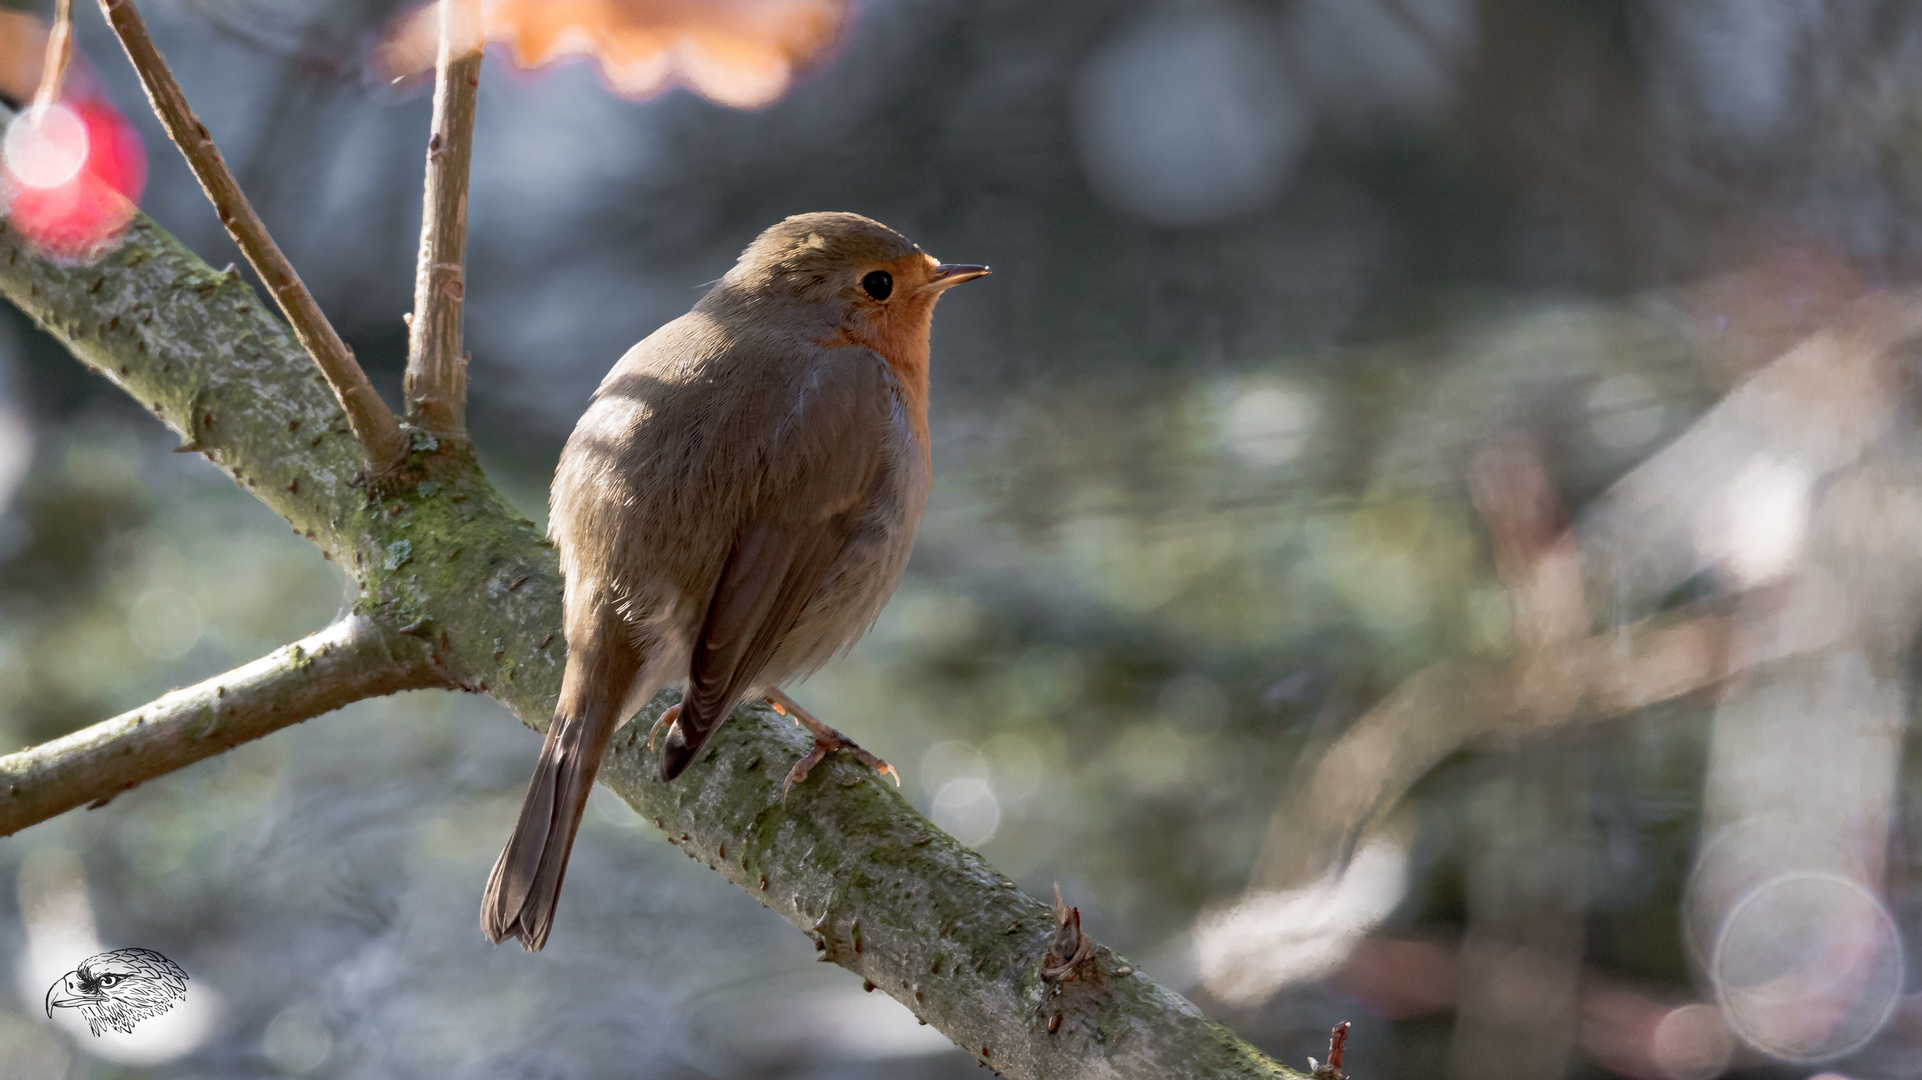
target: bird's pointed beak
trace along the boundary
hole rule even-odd
[[[939,292],[958,284],[988,275],[991,271],[988,266],[971,264],[944,264],[935,266],[930,280],[922,287],[924,291],[932,291]]]
[[[51,1019],[54,1008],[75,1007],[89,1003],[93,998],[70,995],[61,992],[69,989],[70,977],[73,973],[50,986],[46,998],[46,1014]]]

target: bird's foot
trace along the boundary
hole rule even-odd
[[[783,785],[783,800],[793,785],[805,780],[814,766],[820,763],[830,753],[840,750],[848,751],[877,773],[889,776],[898,788],[901,782],[898,771],[890,764],[867,751],[837,731],[812,716],[785,694],[777,690],[768,694],[766,700],[779,713],[790,717],[814,735],[814,747],[792,767]]]
[[[650,729],[647,740],[647,750],[652,753],[656,735],[664,729],[669,728],[677,721],[681,711],[681,705],[676,703],[664,711]]]

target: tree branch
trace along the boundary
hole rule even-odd
[[[647,731],[671,698],[659,698],[621,731],[602,768],[601,781],[694,857],[813,938],[820,959],[852,970],[1004,1076],[1025,1078],[1136,1077],[1294,1077],[1121,956],[1090,941],[1087,958],[1051,978],[1048,954],[1057,934],[1055,913],[911,808],[891,785],[844,755],[832,755],[783,801],[782,782],[791,764],[812,749],[812,738],[764,705],[740,709],[712,738],[695,765],[671,784],[660,781],[656,755],[647,751]]]
[[[561,585],[554,553],[534,528],[499,497],[469,455],[445,448],[415,454],[377,500],[355,479],[363,457],[348,439],[340,408],[287,331],[237,277],[213,272],[144,216],[137,216],[115,250],[87,266],[61,266],[0,226],[0,291],[92,368],[120,385],[351,573],[357,585],[353,614],[421,646],[425,661],[467,689],[491,693],[535,730],[545,730],[558,696],[565,646],[560,637]],[[1048,979],[1042,973],[1054,932],[1053,914],[925,820],[890,787],[844,761],[832,758],[782,803],[779,776],[813,744],[787,721],[759,708],[740,710],[683,778],[665,785],[639,745],[651,713],[630,725],[601,772],[602,782],[746,891],[816,937],[823,955],[881,987],[1004,1076],[1019,1077],[1295,1077],[1112,952],[1092,945],[1086,961]],[[7,820],[14,829],[62,809],[44,803]],[[173,766],[164,761],[141,772],[144,779]]]
[[[300,342],[327,379],[357,439],[365,449],[372,474],[385,475],[399,467],[408,453],[408,442],[392,414],[256,214],[151,39],[131,0],[101,0],[102,9],[129,57],[163,126],[188,162],[216,210],[221,221],[276,300]]]
[[[0,758],[0,835],[6,835],[82,804],[97,808],[141,783],[301,721],[363,699],[409,689],[448,686],[448,678],[425,659],[425,652],[362,618],[350,616],[328,628],[245,665],[186,688],[175,690],[137,709],[44,744]]]
[[[479,0],[439,0],[440,33],[432,131],[428,145],[422,226],[404,391],[409,419],[437,436],[465,438],[466,360],[462,351],[462,329],[467,201],[481,59]]]

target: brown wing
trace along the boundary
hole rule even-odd
[[[882,359],[867,349],[844,348],[828,351],[799,392],[799,402],[770,448],[760,503],[738,533],[714,587],[691,657],[690,684],[677,721],[678,735],[665,740],[661,767],[664,780],[678,776],[758,677],[855,534],[880,472],[891,408]]]

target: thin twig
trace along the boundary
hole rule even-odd
[[[155,111],[213,203],[222,222],[276,300],[302,345],[315,360],[334,392],[356,437],[367,450],[371,472],[378,475],[393,471],[405,458],[409,446],[395,419],[248,202],[151,39],[131,0],[101,0],[102,9],[136,69]]]
[[[35,747],[0,758],[0,835],[7,835],[80,805],[100,806],[127,789],[248,741],[359,700],[404,690],[448,685],[448,677],[408,644],[401,644],[367,620],[351,616],[322,631],[243,666],[163,696],[129,712]]]
[[[478,33],[480,15],[478,0],[439,0],[440,31],[432,134],[428,143],[423,215],[405,385],[408,418],[436,435],[463,437],[466,393],[466,360],[461,352],[467,203],[479,73],[482,59]]]
[[[32,103],[36,122],[43,111],[58,99],[66,70],[70,62],[72,51],[72,0],[56,0],[54,21],[48,38],[40,82]]]

